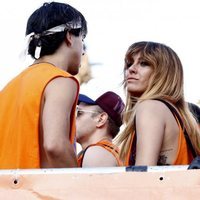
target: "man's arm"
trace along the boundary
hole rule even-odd
[[[98,146],[91,146],[93,147],[89,147],[86,151],[83,158],[82,167],[108,167],[117,166],[117,161],[115,157],[114,157],[112,153],[111,153],[107,150],[102,147]]]
[[[75,101],[77,90],[77,84],[72,78],[66,78],[60,77],[51,81],[47,86],[44,93],[44,107],[42,113],[43,140],[43,146],[47,159],[49,167],[57,168],[58,167],[62,168],[69,167],[76,167],[77,163],[76,156],[72,145],[69,140],[70,136],[70,115],[73,105]]]

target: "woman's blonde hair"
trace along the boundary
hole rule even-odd
[[[124,78],[125,76],[125,72],[129,64],[132,63],[133,56],[139,53],[143,60],[148,63],[148,65],[153,68],[153,72],[150,78],[148,86],[145,92],[139,97],[135,97],[129,93],[126,89],[126,83],[124,79],[124,86],[126,93],[126,105],[123,119],[125,126],[124,130],[118,136],[115,141],[119,145],[121,146],[121,151],[120,156],[123,161],[126,157],[131,144],[131,137],[134,132],[135,128],[134,121],[135,115],[135,111],[138,103],[145,100],[150,99],[160,99],[168,101],[178,112],[182,118],[184,127],[188,134],[196,153],[200,154],[200,135],[199,128],[194,118],[190,112],[187,104],[184,99],[183,78],[183,68],[180,60],[176,53],[169,47],[163,44],[152,42],[147,42],[143,41],[132,44],[128,49],[125,57]]]

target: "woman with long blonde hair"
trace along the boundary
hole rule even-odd
[[[200,131],[195,119],[189,110],[188,105],[185,101],[184,97],[183,80],[183,70],[181,62],[176,53],[169,47],[163,44],[152,42],[144,42],[136,42],[129,47],[125,56],[124,79],[124,86],[126,93],[126,105],[124,113],[124,128],[121,134],[116,139],[117,144],[121,146],[121,159],[124,160],[125,165],[180,165],[185,165],[190,163],[194,157],[200,153]]]

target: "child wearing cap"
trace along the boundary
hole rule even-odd
[[[120,96],[110,91],[103,94],[98,98],[95,101],[85,95],[81,94],[79,96],[78,104],[77,108],[76,129],[77,129],[76,133],[77,141],[82,147],[82,151],[78,154],[78,163],[80,167],[102,167],[121,166],[122,164],[119,158],[119,152],[118,147],[113,144],[112,140],[118,133],[122,124],[122,113],[124,108],[124,104]]]

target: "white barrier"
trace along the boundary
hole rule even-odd
[[[87,168],[82,169],[78,168],[66,169],[16,170],[0,170],[0,199],[5,200],[24,200],[22,199],[35,200],[41,199],[50,200],[63,200],[67,199],[84,200],[97,200],[101,199],[116,200],[136,199],[153,200],[171,200],[175,199],[186,200],[195,200],[200,198],[200,170],[187,170],[187,166],[181,166],[171,167],[165,166],[167,167],[148,167],[147,172],[127,172],[125,167],[105,168]]]

